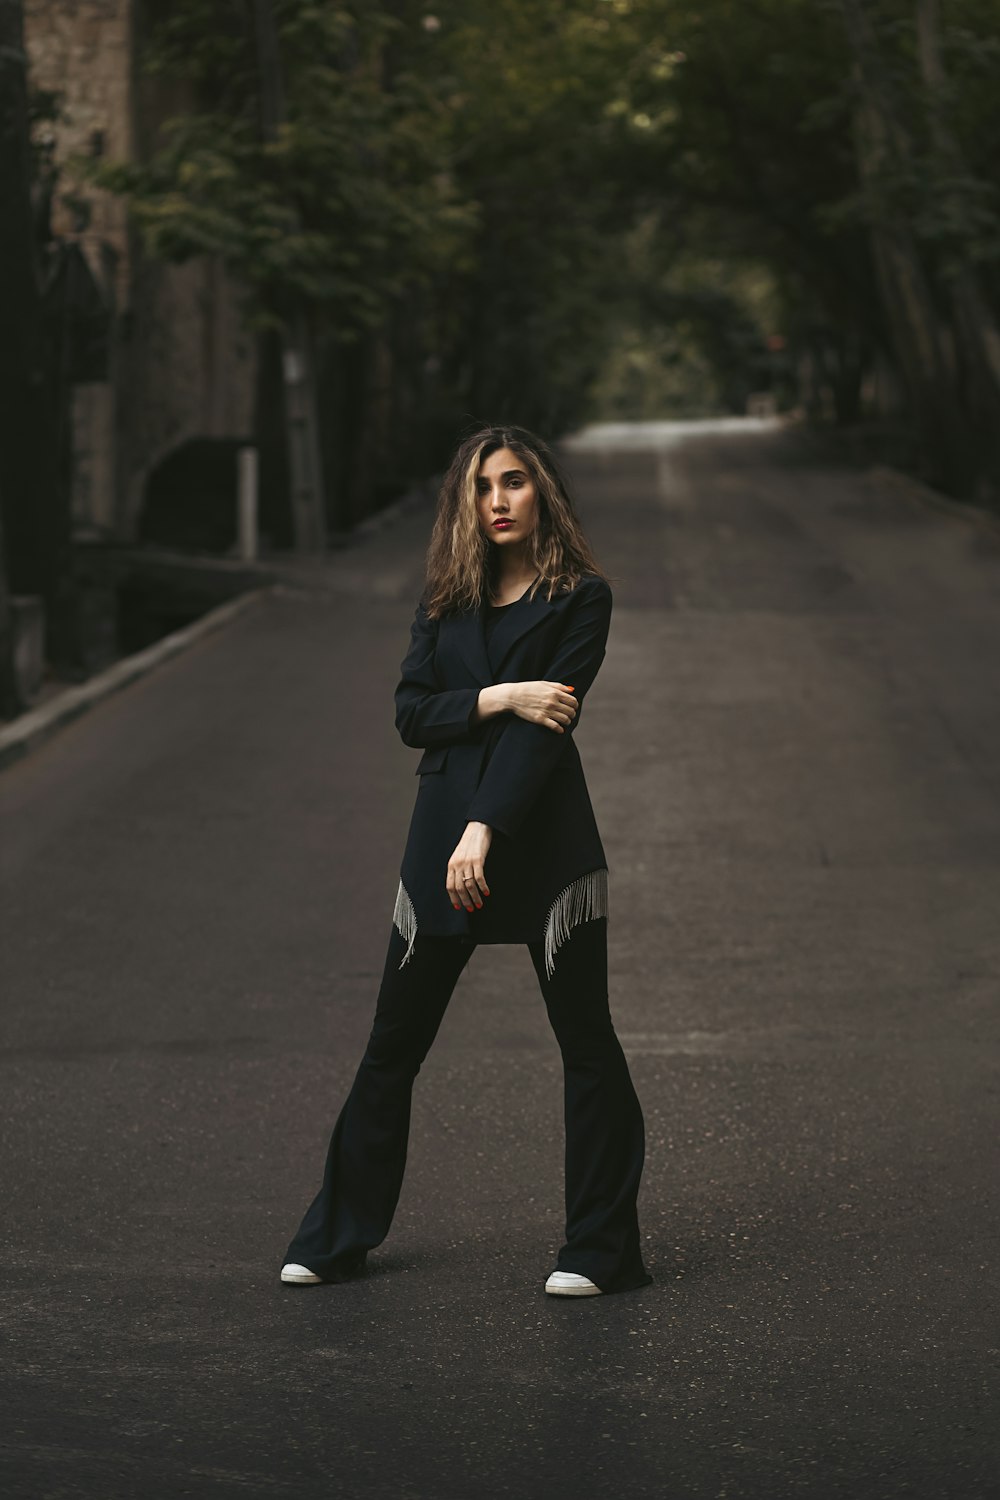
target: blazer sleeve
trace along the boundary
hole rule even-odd
[[[406,746],[423,749],[474,740],[479,724],[472,719],[478,704],[480,688],[476,687],[441,690],[434,669],[434,651],[437,638],[437,621],[428,616],[424,604],[420,599],[412,622],[410,646],[401,666],[401,676],[394,693],[396,728]]]
[[[498,738],[481,781],[469,804],[466,821],[480,821],[510,836],[516,836],[552,769],[566,749],[566,736],[574,732],[582,716],[584,700],[606,655],[613,601],[612,591],[604,580],[599,578],[576,586],[581,598],[569,604],[565,629],[544,674],[545,679],[570,684],[578,701],[578,713],[561,734],[546,726],[512,715]]]

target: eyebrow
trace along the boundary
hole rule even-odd
[[[500,477],[504,480],[514,476],[526,477],[526,472],[519,468],[515,468],[503,472]],[[489,477],[481,474],[477,478],[488,480]]]

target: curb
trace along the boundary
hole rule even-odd
[[[122,659],[86,682],[57,694],[36,709],[30,709],[0,728],[0,771],[23,758],[39,744],[110,695],[122,689],[240,614],[245,608],[269,595],[305,592],[300,581],[282,576],[280,563],[271,557],[249,564],[236,559],[194,558],[184,555],[185,566],[202,564],[206,569],[258,569],[267,580],[204,614],[187,626],[170,634],[142,651]],[[349,549],[353,543],[364,542],[432,499],[442,476],[432,475],[339,538],[337,550]]]
[[[142,651],[124,658],[85,682],[58,694],[36,709],[25,712],[0,730],[0,770],[18,761],[64,726],[84,714],[97,704],[224,625],[248,608],[273,593],[280,585],[268,584],[240,595],[209,611],[187,626],[164,637]]]

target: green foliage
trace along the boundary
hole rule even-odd
[[[474,265],[456,289],[467,307],[464,344],[452,353],[452,372],[470,416],[512,418],[553,432],[573,423],[584,410],[591,385],[614,338],[612,289],[620,275],[622,236],[631,219],[625,135],[613,109],[634,42],[620,7],[591,0],[569,0],[557,7],[540,0],[451,0],[441,8],[440,56],[453,85],[450,100],[455,181],[478,215]]]
[[[411,72],[389,73],[385,52],[402,23],[369,5],[335,8],[289,0],[275,7],[277,51],[273,56],[274,86],[284,100],[284,118],[267,123],[264,80],[249,19],[251,8],[221,0],[184,0],[157,32],[147,63],[154,74],[182,72],[194,90],[194,107],[162,124],[158,149],[142,164],[100,164],[89,172],[96,183],[127,196],[150,253],[175,262],[205,253],[219,254],[247,290],[251,320],[258,326],[280,323],[296,298],[309,305],[320,332],[346,340],[384,323],[392,301],[463,260],[476,216],[458,199],[446,168],[444,112],[425,82]]]
[[[942,106],[960,158],[941,152],[920,74],[913,0],[864,0],[877,42],[880,83],[907,149],[889,149],[863,184],[857,164],[858,67],[840,0],[484,0],[351,0],[337,4],[273,0],[283,110],[274,129],[276,80],[252,24],[261,7],[238,0],[178,0],[154,35],[147,66],[159,79],[182,79],[188,104],[163,124],[155,147],[141,164],[99,166],[97,180],[128,197],[151,251],[171,260],[211,251],[222,256],[246,288],[252,320],[273,326],[304,301],[314,330],[329,344],[383,338],[394,351],[393,378],[417,412],[420,403],[470,419],[509,417],[554,432],[605,406],[624,413],[632,400],[681,412],[737,409],[746,392],[772,379],[767,336],[784,334],[786,374],[800,351],[834,374],[844,413],[875,346],[892,355],[870,249],[870,231],[881,215],[907,228],[940,288],[959,265],[977,265],[994,310],[1000,299],[1000,213],[995,175],[1000,139],[994,87],[1000,50],[994,0],[955,0],[943,9],[942,49],[950,87]]]

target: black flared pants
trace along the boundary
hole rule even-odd
[[[650,1283],[641,1255],[636,1203],[644,1159],[645,1138],[642,1111],[609,1010],[607,974],[607,918],[601,917],[577,925],[557,952],[553,976],[546,976],[542,941],[527,944],[564,1066],[565,1175],[566,1239],[557,1256],[556,1269],[584,1274],[605,1292],[622,1291]],[[351,1089],[332,1132],[322,1185],[284,1256],[329,1281],[341,1281],[361,1271],[368,1251],[386,1238],[400,1195],[407,1153],[413,1082],[433,1041],[458,980],[476,945],[475,940],[418,935],[410,959],[399,968],[407,944],[393,925],[369,1040]]]

